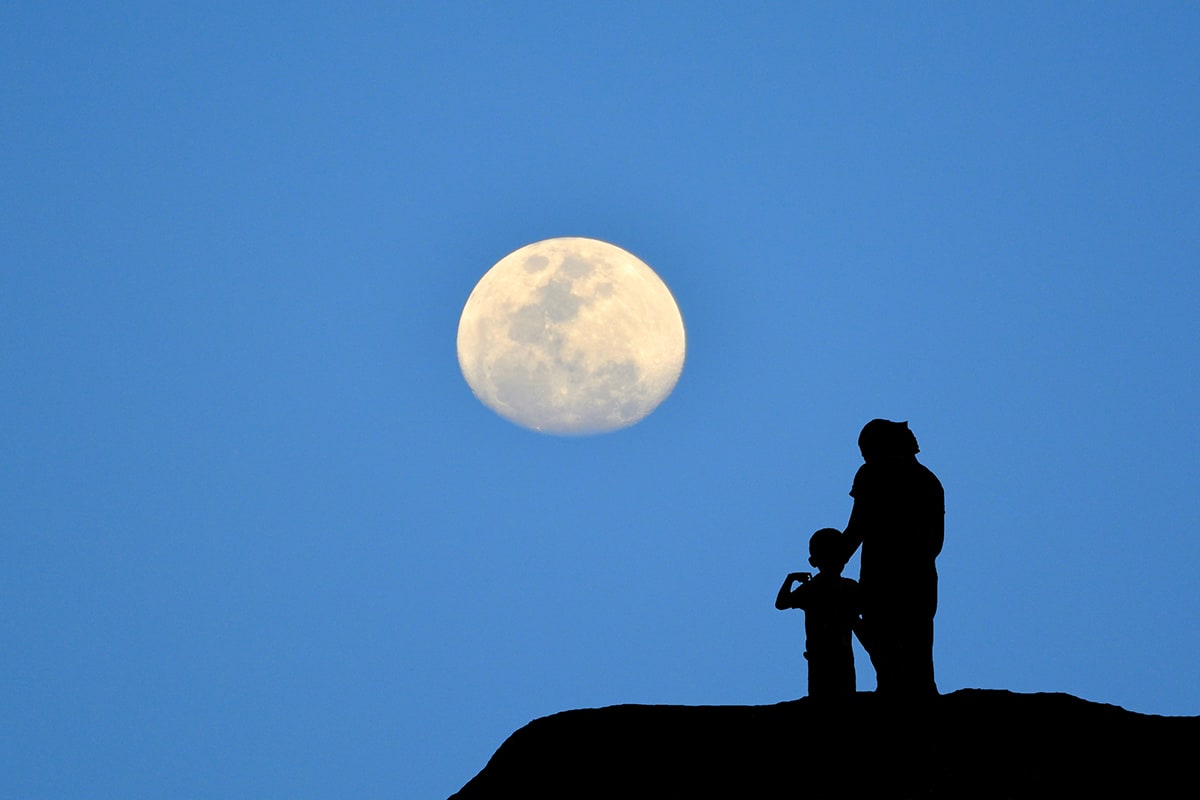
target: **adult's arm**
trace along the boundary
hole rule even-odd
[[[854,504],[848,521],[843,531],[844,561],[849,561],[863,541],[866,527],[863,520],[864,514],[857,499]]]
[[[863,496],[870,493],[869,483],[871,475],[867,465],[863,465],[855,474],[850,494],[854,501],[849,519],[843,531],[844,560],[848,561],[862,544],[870,524],[868,519],[867,504],[871,501],[865,501]]]

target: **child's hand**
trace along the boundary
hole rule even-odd
[[[812,572],[793,572],[788,575],[786,579],[789,584],[794,581],[801,583],[805,583],[812,578]]]

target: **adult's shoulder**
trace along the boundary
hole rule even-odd
[[[942,490],[942,484],[935,474],[927,467],[919,462],[916,462],[923,480],[932,487],[936,486],[939,491]]]
[[[873,465],[864,463],[857,471],[854,477],[851,490],[849,494],[853,497],[858,497],[865,491],[869,492],[877,478],[878,470],[872,468]]]
[[[921,495],[925,498],[925,502],[931,506],[940,506],[944,514],[945,508],[945,494],[944,489],[940,481],[934,473],[926,467],[918,462],[919,470],[919,485]]]

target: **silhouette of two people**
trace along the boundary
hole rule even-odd
[[[944,489],[935,475],[916,460],[919,446],[907,423],[876,419],[863,426],[858,442],[864,461],[855,476],[850,494],[855,500],[844,532],[824,528],[812,536],[810,561],[821,573],[807,581],[798,573],[789,574],[777,597],[776,608],[803,608],[806,612],[806,657],[810,663],[809,696],[826,699],[844,694],[847,681],[853,693],[854,670],[850,633],[857,635],[875,668],[878,694],[896,698],[928,697],[937,694],[933,662],[933,621],[937,606],[937,576],[935,561],[944,541]],[[828,572],[831,583],[842,587],[814,605],[805,590]],[[844,565],[861,546],[860,573],[858,583],[839,576]],[[818,617],[815,628],[810,627],[809,615]],[[836,633],[826,632],[826,627],[837,627]]]

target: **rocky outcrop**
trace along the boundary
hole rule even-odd
[[[1140,714],[1062,694],[1018,694],[1005,691],[967,689],[916,703],[889,703],[872,693],[860,693],[844,706],[821,706],[806,698],[770,706],[623,706],[567,711],[533,721],[508,737],[481,772],[452,797],[461,800],[488,798],[632,798],[757,797],[1020,798],[1194,796],[1198,789],[1192,760],[1200,743],[1200,717],[1163,717]]]

